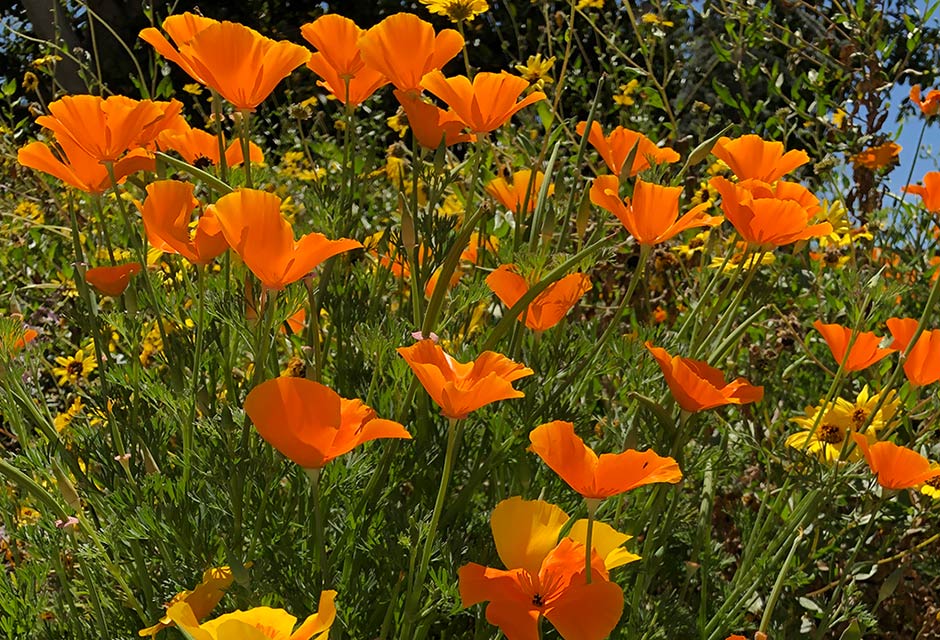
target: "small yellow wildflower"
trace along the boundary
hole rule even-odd
[[[38,78],[35,73],[28,71],[23,75],[22,88],[27,92],[37,92],[39,84]]]
[[[639,86],[639,80],[633,79],[627,83],[619,86],[619,92],[613,96],[614,103],[624,106],[630,106],[636,103],[633,96]]]
[[[31,64],[34,68],[40,68],[47,65],[52,65],[62,60],[60,56],[53,54],[43,56],[32,61]]]
[[[839,398],[835,402],[831,413],[841,421],[847,422],[854,431],[860,431],[869,419],[872,411],[881,399],[881,393],[872,394],[866,384],[858,394],[854,402]],[[874,435],[892,423],[901,400],[896,393],[892,390],[871,421],[865,432]]]
[[[687,260],[691,260],[695,255],[703,252],[708,240],[710,233],[707,229],[697,234],[685,244],[670,248],[672,251],[678,254],[680,258]]]
[[[708,267],[714,269],[721,268],[724,263],[723,274],[730,275],[736,273],[744,257],[744,253],[736,253],[725,263],[724,257],[714,257]],[[759,257],[761,266],[773,264],[775,261],[775,256],[769,252],[765,252],[761,257],[761,253],[751,253],[743,267],[744,271],[753,268]]]
[[[82,411],[84,407],[81,398],[75,398],[69,408],[64,412],[57,415],[54,419],[54,426],[56,431],[60,433],[65,430]]]
[[[488,3],[484,0],[420,0],[428,9],[431,13],[448,17],[452,22],[471,21],[477,16],[489,10]]]
[[[55,361],[59,366],[52,369],[53,375],[58,376],[58,384],[63,387],[66,383],[77,384],[83,379],[87,379],[97,366],[97,364],[93,356],[86,356],[84,349],[78,349],[74,356],[69,357],[61,356],[56,357]]]
[[[399,138],[403,138],[408,130],[407,120],[404,116],[404,112],[400,106],[398,111],[393,115],[387,118],[386,121],[387,125],[395,132],[399,135]]]
[[[835,111],[831,117],[831,121],[834,127],[838,128],[842,128],[847,112],[840,108]]]
[[[35,524],[41,518],[41,513],[37,510],[31,507],[23,506],[18,509],[16,520],[19,526],[30,525]]]
[[[437,213],[442,216],[462,216],[464,212],[464,203],[455,193],[449,193],[438,206]]]
[[[527,81],[537,89],[541,89],[546,84],[553,83],[553,79],[549,75],[556,60],[554,55],[546,60],[542,60],[542,55],[539,53],[528,57],[526,64],[519,64],[515,65],[515,69],[520,73],[521,77]]]
[[[147,366],[152,363],[155,355],[163,352],[163,341],[158,327],[155,322],[143,339],[141,351],[139,359],[143,366]]]
[[[184,85],[183,86],[183,91],[189,94],[196,96],[201,95],[203,91],[202,85],[198,83],[189,83]]]
[[[920,488],[921,493],[935,499],[940,499],[940,476],[935,476],[927,480]],[[936,462],[931,461],[930,465],[930,469],[935,469],[940,470],[940,465]]]
[[[35,224],[44,224],[44,214],[41,208],[36,203],[26,200],[24,200],[19,202],[14,210],[14,215],[27,220]]]
[[[842,456],[843,447],[852,447],[847,459],[854,460],[860,459],[860,453],[851,441],[849,433],[852,429],[852,424],[844,412],[835,411],[833,405],[819,417],[817,426],[817,414],[821,411],[821,407],[806,407],[804,416],[790,419],[800,426],[802,430],[789,436],[786,441],[787,446],[803,451],[825,462],[834,462],[839,460]]]
[[[576,9],[581,10],[590,8],[597,9],[603,9],[603,0],[579,0],[576,6]]]
[[[674,23],[665,19],[658,15],[653,13],[646,13],[641,16],[641,21],[646,24],[651,24],[656,26],[669,28],[674,26]]]

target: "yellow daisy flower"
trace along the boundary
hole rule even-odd
[[[56,357],[55,361],[59,366],[53,367],[52,373],[59,378],[57,383],[62,386],[68,383],[77,384],[83,379],[87,379],[97,366],[96,361],[92,355],[85,356],[85,350],[79,348],[74,355],[70,357],[60,356]]]

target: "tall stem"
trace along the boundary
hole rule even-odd
[[[586,583],[591,585],[592,579],[591,561],[592,553],[592,542],[593,528],[596,510],[600,503],[600,500],[595,498],[586,498],[588,519],[585,543],[585,569]]]
[[[319,480],[321,468],[309,468],[304,470],[311,482],[313,498],[315,525],[315,542],[319,566],[318,591],[322,591],[324,587],[329,586],[331,582],[329,575],[329,560],[326,552],[324,520],[320,497]]]

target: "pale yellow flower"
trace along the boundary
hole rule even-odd
[[[452,22],[472,21],[476,16],[489,10],[488,3],[484,0],[420,0],[428,9],[431,13],[448,17]]]

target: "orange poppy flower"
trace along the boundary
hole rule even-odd
[[[100,162],[115,162],[129,151],[151,146],[158,134],[178,118],[182,104],[175,100],[170,102],[138,101],[122,96],[113,96],[106,98],[90,95],[73,95],[63,97],[47,105],[49,114],[37,118],[36,123],[52,131],[60,144],[72,143],[92,158]]]
[[[766,141],[753,133],[733,139],[721,137],[713,147],[712,153],[730,167],[739,180],[753,179],[769,183],[775,182],[783,176],[798,167],[809,162],[809,155],[804,150],[792,150],[785,152],[783,143],[774,141]]]
[[[100,194],[112,186],[106,167],[95,158],[89,155],[68,138],[64,138],[58,142],[61,152],[58,157],[51,147],[41,142],[32,142],[19,149],[17,155],[18,162],[22,165],[51,175],[71,186],[87,193]],[[135,149],[113,164],[114,175],[120,184],[129,174],[144,170],[154,170],[155,159],[143,149]]]
[[[311,53],[303,47],[287,41],[274,41],[243,25],[230,22],[220,22],[188,13],[168,17],[163,24],[163,28],[174,42],[175,48],[157,29],[150,27],[142,30],[139,36],[154,47],[159,54],[177,64],[196,81],[216,91],[237,108],[243,110],[253,110],[273,91],[277,84],[300,65],[308,61]]]
[[[931,89],[923,100],[921,98],[921,88],[919,84],[913,86],[910,91],[909,97],[920,109],[923,115],[928,117],[937,115],[940,111],[940,90],[936,89]]]
[[[530,170],[526,169],[512,173],[511,183],[504,178],[499,177],[489,182],[485,187],[486,191],[505,207],[516,215],[520,215],[522,207],[526,203],[526,214],[535,211],[536,202],[544,180],[544,174],[539,171],[534,173]],[[546,194],[551,196],[554,192],[554,184],[550,184]]]
[[[8,347],[10,351],[14,353],[24,348],[29,343],[33,341],[38,335],[37,331],[28,327],[23,327],[21,331],[19,332],[14,331],[12,336],[8,336],[13,340],[11,347]],[[6,344],[3,345],[6,349]]]
[[[773,185],[753,180],[733,183],[722,177],[716,175],[708,183],[722,195],[722,206],[726,219],[730,221],[744,240],[753,245],[763,248],[779,247],[801,240],[830,234],[833,228],[829,222],[809,224],[820,209],[818,199],[798,183],[779,181]]]
[[[617,495],[644,485],[661,482],[676,483],[681,480],[682,474],[676,461],[670,457],[662,457],[651,450],[641,452],[631,449],[618,454],[596,454],[574,433],[574,426],[571,422],[553,421],[539,426],[530,433],[530,446],[528,450],[535,453],[573,489],[587,499],[598,500]]]
[[[534,374],[534,371],[499,354],[491,351],[484,352],[473,362],[461,363],[447,354],[431,338],[416,342],[413,346],[397,348],[398,352],[406,361],[433,400],[441,407],[442,414],[451,419],[463,419],[473,411],[498,400],[524,397],[524,393],[513,388],[512,381]]]
[[[186,128],[170,129],[161,132],[157,139],[157,145],[162,151],[171,150],[176,152],[187,162],[195,167],[204,169],[206,163],[216,166],[220,164],[219,144],[217,136],[209,132],[191,127],[186,124]],[[238,166],[244,162],[243,151],[240,140],[234,140],[228,146],[225,152],[226,166],[231,167]],[[249,147],[250,160],[254,163],[260,163],[264,161],[263,153],[260,147],[251,141]]]
[[[411,435],[397,422],[377,418],[375,411],[360,401],[344,399],[327,387],[314,381],[295,377],[280,377],[264,382],[253,389],[246,398],[244,407],[247,414],[264,440],[291,460],[306,469],[320,469],[333,459],[368,441],[385,438],[411,439]]]
[[[864,167],[873,170],[877,170],[893,164],[897,162],[902,147],[896,143],[891,141],[869,148],[849,158],[855,167]]]
[[[138,261],[125,264],[88,269],[85,274],[85,280],[95,288],[100,294],[116,297],[121,295],[128,286],[131,276],[140,272],[141,265]]]
[[[189,606],[195,619],[200,620],[208,616],[225,594],[235,578],[231,570],[228,566],[210,568],[204,572],[201,583],[191,590],[186,590],[175,594],[167,605],[168,608],[178,603],[184,603]],[[174,626],[174,622],[168,615],[164,615],[157,623],[138,632],[141,637],[154,636],[167,627]]]
[[[928,459],[911,449],[886,441],[879,441],[871,444],[864,434],[852,433],[852,437],[862,452],[873,474],[877,476],[878,483],[884,488],[894,490],[913,488],[932,478],[940,477],[940,469],[933,467]]]
[[[396,89],[394,94],[404,109],[409,125],[415,138],[421,146],[431,149],[437,149],[441,142],[446,146],[468,141],[476,141],[476,135],[463,133],[465,123],[451,110],[444,110],[424,100],[421,96],[412,94]]]
[[[874,364],[895,351],[891,348],[878,348],[882,339],[871,332],[859,332],[856,337],[845,363],[845,370],[849,372],[861,371]],[[824,324],[818,320],[813,325],[825,340],[836,362],[841,364],[846,357],[846,350],[852,335],[852,329],[836,324]]]
[[[340,253],[362,247],[360,242],[350,239],[330,240],[320,233],[310,233],[295,241],[291,225],[284,219],[280,212],[281,199],[274,194],[254,189],[239,189],[220,198],[210,209],[215,214],[227,242],[239,255],[251,271],[270,289],[281,289],[305,276],[323,261]]]
[[[207,264],[227,250],[229,246],[223,234],[219,222],[210,210],[203,214],[196,225],[194,231],[190,231],[192,214],[198,202],[193,195],[194,186],[190,183],[171,180],[160,180],[146,186],[147,198],[139,208],[148,240],[153,247],[167,253],[179,254],[194,264]]]
[[[350,19],[334,14],[327,14],[301,27],[301,36],[318,49],[307,62],[307,66],[323,79],[318,83],[344,104],[357,106],[366,100],[380,87],[388,82],[382,73],[366,66],[361,57],[358,40],[366,32],[361,29]]]
[[[940,330],[924,330],[904,362],[903,368],[906,376],[912,385],[921,386],[931,384],[940,380]],[[888,347],[902,352],[906,350],[911,341],[919,324],[918,320],[910,318],[890,318],[886,323],[895,341]]]
[[[662,348],[655,347],[648,341],[644,344],[656,360],[676,401],[684,411],[696,412],[729,404],[746,404],[759,401],[763,398],[763,387],[752,385],[742,377],[728,383],[720,370],[710,366],[706,362],[677,356],[672,356]]]
[[[929,212],[940,213],[940,172],[928,172],[923,179],[923,185],[909,185],[902,187],[902,191],[918,195],[921,197],[924,206]],[[940,90],[936,92],[940,95]]]
[[[423,76],[433,70],[441,68],[459,53],[464,45],[464,38],[456,30],[446,29],[435,35],[431,24],[410,13],[399,13],[388,17],[364,33],[358,42],[361,58],[367,66],[383,75],[398,89],[407,93],[420,93]]]
[[[558,324],[562,319],[592,287],[589,276],[583,273],[574,273],[566,276],[546,287],[529,305],[524,315],[519,317],[520,321],[524,320],[527,327],[535,331],[544,331]],[[501,265],[485,279],[488,286],[507,307],[512,307],[529,289],[526,279],[515,271],[514,264]]]
[[[711,203],[703,203],[696,206],[679,218],[679,199],[682,192],[682,187],[668,187],[646,182],[637,177],[632,198],[621,199],[619,195],[619,179],[613,175],[604,175],[596,177],[590,192],[591,202],[614,214],[637,241],[643,245],[654,245],[667,241],[679,233],[690,228],[705,226],[716,226],[723,221],[723,217],[706,215]]]
[[[545,93],[536,91],[517,102],[519,96],[528,88],[529,83],[522,78],[504,71],[497,73],[482,72],[475,75],[472,82],[464,76],[446,78],[440,70],[434,70],[427,74],[422,81],[423,87],[449,105],[467,127],[475,133],[486,133],[501,127],[518,111],[545,98]]]
[[[588,141],[598,152],[612,173],[619,177],[624,174],[623,165],[635,145],[637,149],[634,160],[626,175],[631,177],[655,164],[668,164],[676,162],[680,159],[679,154],[669,147],[660,147],[643,134],[620,126],[613,129],[606,137],[599,122],[595,121],[591,125]],[[587,123],[583,121],[578,123],[576,131],[579,136],[583,136]]]
[[[539,630],[540,618],[545,617],[565,640],[602,640],[608,637],[619,621],[623,607],[623,593],[621,588],[610,580],[602,560],[595,550],[591,555],[591,582],[587,583],[584,545],[565,538],[547,554],[535,572],[520,568],[502,570],[471,563],[463,566],[458,571],[460,595],[464,608],[489,600],[486,612],[487,621],[498,627],[509,640],[537,640],[540,636]]]

